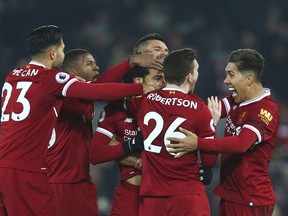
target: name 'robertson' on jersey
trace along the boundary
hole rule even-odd
[[[154,101],[158,101],[163,104],[165,105],[172,106],[180,106],[192,108],[197,109],[198,105],[198,103],[194,101],[186,100],[184,100],[180,98],[164,98],[156,93],[151,93],[147,95],[147,99],[153,100]]]

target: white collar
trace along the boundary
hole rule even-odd
[[[240,103],[239,107],[248,105],[252,103],[257,102],[263,99],[263,98],[271,95],[271,93],[270,89],[266,88],[264,88],[264,93],[261,95],[255,98],[251,99],[247,101],[245,101],[241,103]]]
[[[178,91],[184,93],[185,93],[182,89],[175,87],[165,87],[161,90],[174,91]]]
[[[43,67],[45,68],[45,65],[37,61],[32,60],[28,63],[31,64]]]

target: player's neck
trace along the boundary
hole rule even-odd
[[[250,100],[258,97],[264,94],[264,89],[262,85],[260,84],[255,85],[251,86],[251,87],[248,92],[250,92],[246,95],[248,95],[248,98],[246,99]]]
[[[33,55],[32,60],[40,63],[44,65],[45,67],[46,68],[51,69],[52,67],[52,61],[48,59],[43,58],[40,56],[34,56]]]
[[[187,94],[188,94],[188,93],[190,90],[190,86],[186,84],[176,85],[177,84],[167,83],[166,87],[169,88],[174,88],[178,89]]]

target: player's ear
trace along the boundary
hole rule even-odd
[[[186,80],[189,82],[187,83],[192,83],[193,79],[192,73],[188,73],[186,77]]]
[[[143,83],[143,78],[141,77],[133,77],[134,84],[135,83]]]
[[[52,49],[49,49],[49,55],[52,61],[53,60],[56,58],[56,50],[54,48],[50,48]]]
[[[247,86],[251,86],[251,85],[253,82],[254,78],[253,74],[248,74],[247,78],[246,79],[246,84]]]

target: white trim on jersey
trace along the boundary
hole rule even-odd
[[[109,137],[110,138],[114,137],[113,136],[113,133],[112,133],[109,131],[103,128],[99,127],[97,127],[96,132],[98,132],[103,134]]]
[[[56,117],[58,118],[58,114],[56,109],[57,108],[53,107],[54,112]]]
[[[225,106],[226,114],[227,116],[231,108],[230,104],[227,98],[223,98],[222,100]]]
[[[79,81],[75,78],[72,79],[67,82],[62,90],[62,95],[66,97],[67,91],[68,89],[71,85],[72,84],[77,81]]]
[[[245,128],[246,128],[254,132],[258,138],[258,142],[254,143],[256,144],[260,143],[262,140],[261,134],[258,129],[253,126],[245,124],[246,125],[243,125],[242,129]]]
[[[245,106],[255,102],[257,102],[263,99],[263,98],[271,95],[270,89],[266,88],[264,88],[264,93],[261,95],[257,97],[247,101],[245,101],[241,103],[240,103],[239,107]]]

